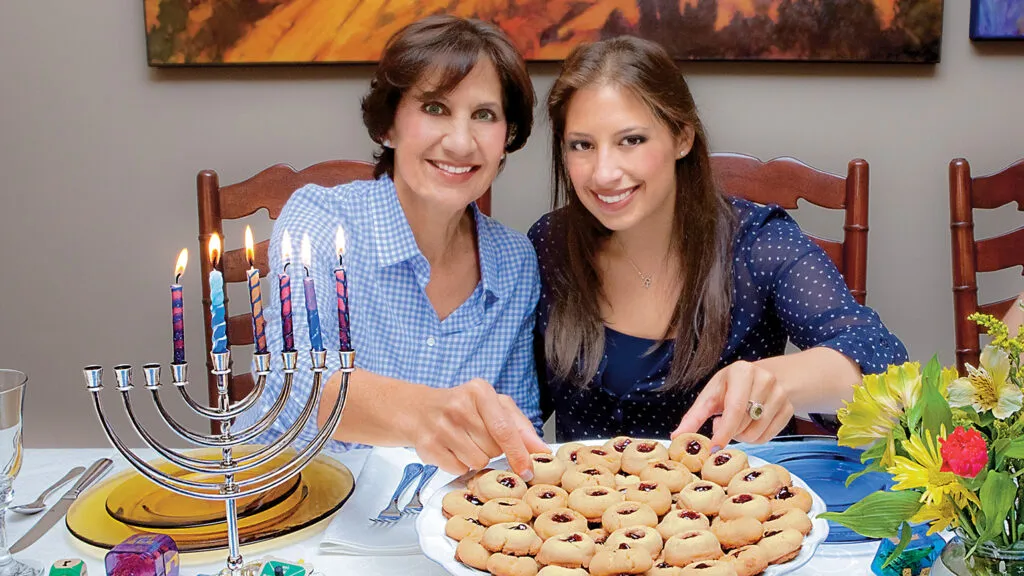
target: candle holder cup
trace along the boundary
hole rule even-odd
[[[211,353],[212,371],[217,380],[217,405],[213,409],[198,402],[188,393],[188,363],[171,363],[172,383],[189,409],[207,420],[218,423],[219,434],[205,434],[192,431],[181,425],[167,410],[161,398],[161,365],[148,363],[142,367],[146,389],[150,391],[160,417],[176,435],[198,446],[220,448],[222,457],[218,460],[199,459],[169,448],[155,438],[139,420],[133,408],[130,392],[133,388],[131,365],[114,366],[116,382],[132,427],[145,443],[170,462],[188,471],[199,474],[199,479],[190,479],[160,470],[135,454],[120,438],[110,425],[100,398],[103,367],[90,365],[84,369],[87,387],[92,395],[97,416],[110,442],[138,472],[151,481],[174,493],[199,499],[224,501],[227,528],[228,556],[220,576],[255,576],[258,565],[244,563],[241,555],[236,501],[273,489],[297,475],[324,447],[339,423],[344,407],[350,374],[354,371],[355,351],[338,351],[341,368],[341,386],[327,422],[310,443],[300,450],[286,463],[252,478],[236,479],[236,474],[265,465],[291,445],[313,415],[321,396],[327,351],[311,350],[313,386],[298,419],[285,433],[271,443],[241,457],[234,457],[232,449],[251,442],[268,430],[288,402],[299,353],[290,350],[282,353],[284,381],[281,391],[270,410],[248,428],[233,430],[236,417],[255,405],[263,394],[270,369],[270,353],[253,354],[255,388],[243,399],[232,403],[230,393],[231,351]]]

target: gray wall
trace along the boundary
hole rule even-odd
[[[30,372],[25,440],[32,446],[96,446],[104,443],[80,375],[83,365],[128,362],[167,361],[170,355],[168,286],[176,253],[183,246],[196,250],[197,224],[194,179],[198,169],[216,168],[225,182],[237,181],[277,161],[300,167],[331,158],[368,159],[371,150],[356,108],[371,71],[366,67],[162,70],[146,68],[141,2],[68,2],[53,0],[5,0],[0,3],[0,194],[0,365]],[[755,64],[689,64],[685,66],[715,150],[744,152],[766,158],[789,154],[823,169],[842,173],[848,160],[861,155],[871,163],[871,211],[869,301],[920,360],[937,351],[947,364],[953,361],[946,164],[954,157],[967,156],[978,174],[995,171],[1024,155],[1024,51],[1021,46],[983,47],[968,42],[968,0],[947,0],[941,65],[934,66]],[[494,214],[504,222],[523,231],[549,207],[547,126],[542,118],[527,149],[514,155],[495,187]],[[202,341],[199,275],[195,259],[185,279],[190,356],[197,361]],[[985,282],[982,295],[1014,292],[1022,287],[1015,269]],[[841,221],[806,209],[797,216],[809,231],[828,232]],[[1019,224],[1020,214],[1008,209],[982,220],[982,231]],[[532,67],[539,94],[546,93],[558,68],[548,65]],[[240,244],[238,228],[228,230],[228,244]],[[246,301],[240,292],[233,297],[237,307]]]

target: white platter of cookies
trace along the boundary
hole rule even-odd
[[[416,523],[422,552],[453,575],[478,576],[488,572],[496,576],[729,576],[780,575],[794,572],[809,561],[828,533],[828,523],[816,516],[825,511],[825,503],[801,480],[782,468],[732,448],[710,453],[710,439],[698,434],[685,434],[670,442],[623,437],[552,445],[553,454],[533,454],[535,477],[529,484],[509,471],[503,457],[467,480],[457,479],[431,496]]]

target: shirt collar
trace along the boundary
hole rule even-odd
[[[420,254],[411,229],[399,202],[394,184],[390,177],[384,175],[376,181],[378,185],[374,187],[373,210],[374,233],[379,266],[386,267],[409,260]]]
[[[394,183],[391,178],[385,175],[378,179],[373,202],[373,217],[375,241],[379,266],[383,268],[414,259],[417,256],[422,256],[398,198]],[[496,298],[505,298],[506,292],[498,277],[498,260],[501,256],[494,240],[494,222],[480,211],[474,202],[471,206],[475,220],[481,272],[481,286],[484,292]]]

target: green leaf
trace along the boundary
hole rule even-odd
[[[1009,444],[1002,452],[1001,456],[1004,458],[1024,458],[1024,438],[1016,438],[1009,442]],[[994,446],[1005,439],[997,440]]]
[[[977,427],[981,427],[981,420],[979,415],[977,411],[971,406],[966,406],[962,407],[958,407],[957,411],[969,419]]]
[[[995,463],[995,468],[998,469],[1002,467],[1004,459],[1006,458],[1006,451],[1010,446],[1013,441],[1009,438],[1000,438],[991,443],[991,448]]]
[[[941,377],[941,365],[938,360],[937,356],[933,356],[925,368],[922,379],[922,390],[920,402],[923,406],[923,428],[931,432],[933,436],[938,436],[943,425],[948,432],[952,432],[952,413],[948,402],[943,398],[939,389],[939,384]]]
[[[866,463],[872,460],[877,460],[881,458],[887,446],[887,438],[882,439],[877,441],[869,448],[864,451],[860,456],[861,463]]]
[[[859,477],[868,473],[877,472],[885,472],[886,470],[876,461],[869,463],[864,469],[857,472],[852,473],[846,478],[845,486],[848,487]]]
[[[900,534],[900,539],[897,545],[891,552],[881,566],[883,569],[889,566],[893,561],[897,559],[910,543],[912,536],[912,531],[908,522],[903,522]]]
[[[918,430],[924,411],[925,403],[919,400],[907,411],[907,424],[911,434],[917,434]]]
[[[825,512],[818,517],[836,522],[853,530],[859,534],[872,538],[889,538],[896,537],[899,526],[913,516],[921,508],[920,493],[912,490],[908,491],[874,492],[842,512]]]
[[[1016,487],[1009,475],[1004,472],[990,471],[980,491],[979,497],[982,504],[982,511],[985,517],[985,527],[981,535],[982,540],[989,539],[1002,532],[1007,514],[1013,504],[1016,493]]]

